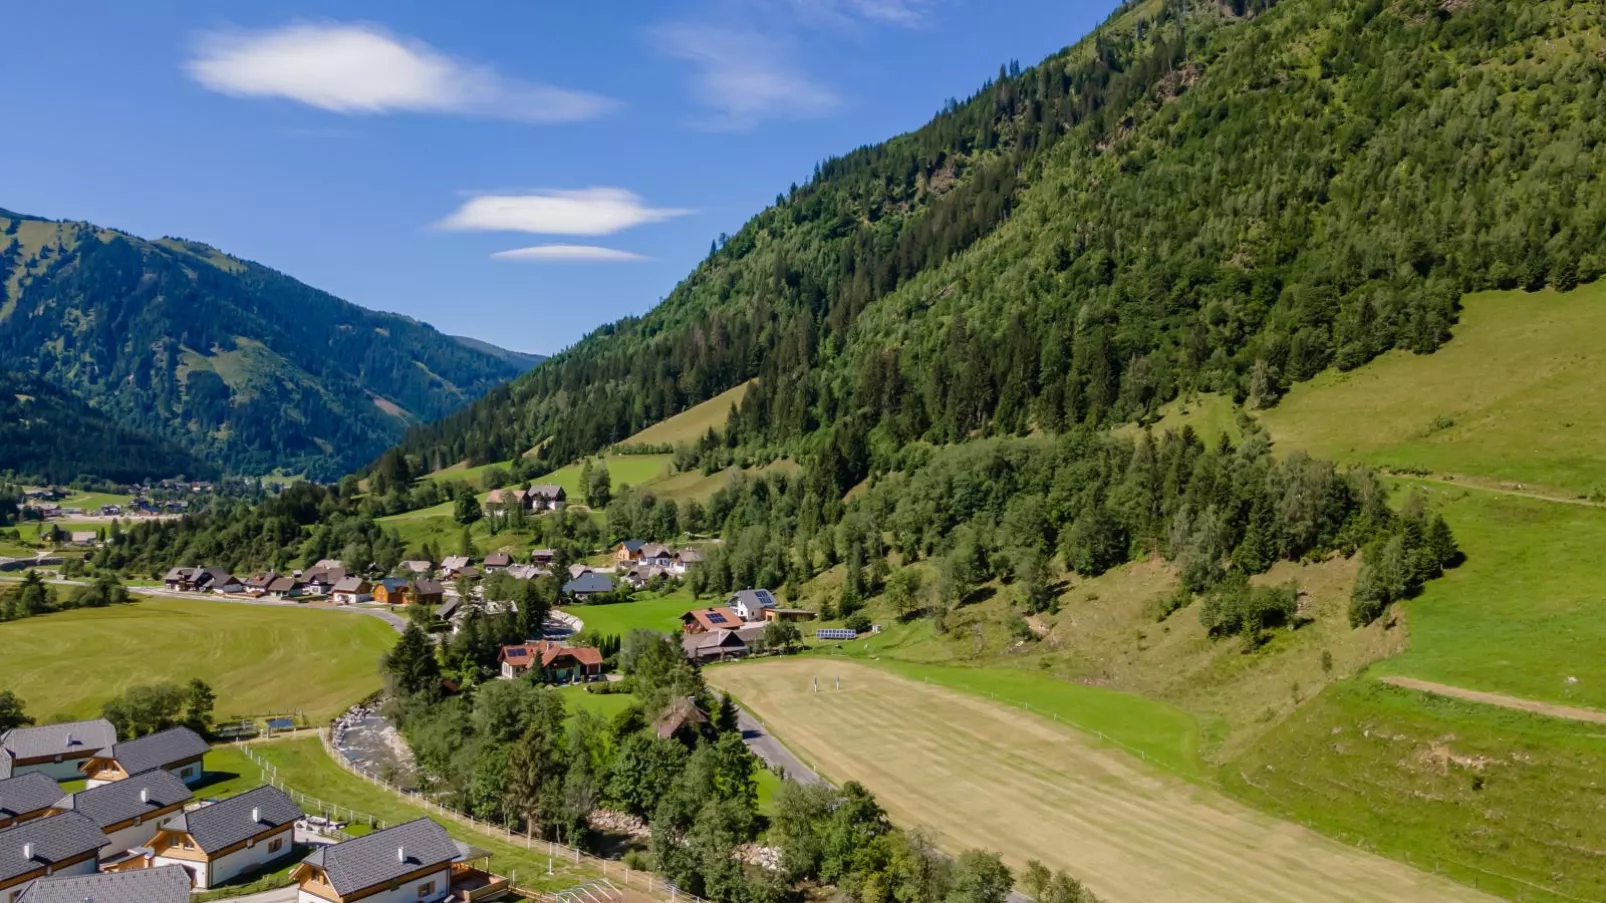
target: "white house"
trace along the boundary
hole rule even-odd
[[[182,817],[184,808],[193,798],[191,791],[176,775],[160,769],[154,769],[120,781],[104,784],[65,796],[52,806],[52,813],[77,812],[90,818],[107,838],[98,854],[103,864],[121,861],[130,850],[147,845],[161,828]]]
[[[736,592],[727,599],[726,607],[735,613],[746,622],[754,622],[764,620],[764,611],[777,608],[777,603],[770,591],[763,589],[747,589]]]
[[[332,588],[331,600],[339,604],[353,604],[372,601],[372,585],[366,580],[358,576],[347,576],[336,583]]]
[[[91,720],[12,729],[0,735],[0,747],[10,754],[10,768],[13,776],[36,772],[41,772],[58,781],[76,780],[83,777],[79,767],[93,756],[116,743],[116,729],[105,719]]]
[[[450,895],[454,863],[468,855],[440,825],[425,817],[387,829],[316,850],[290,873],[298,887],[298,903],[323,903],[360,899],[368,903],[438,903]]]
[[[161,828],[150,843],[148,853],[140,860],[130,860],[127,869],[170,865],[182,865],[191,876],[194,890],[206,890],[289,855],[294,851],[294,823],[305,814],[284,792],[272,787],[259,787],[246,793],[184,813]]]

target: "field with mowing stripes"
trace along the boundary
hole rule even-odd
[[[1018,710],[853,663],[802,658],[709,669],[709,681],[736,694],[794,750],[834,781],[857,780],[874,792],[898,824],[927,828],[946,850],[981,847],[999,849],[1013,867],[1032,857],[1070,870],[1111,903],[1254,901],[1261,903],[1428,903],[1490,899],[1470,889],[1359,851],[1237,804],[1214,792],[1146,766],[1125,753],[1102,747],[1095,739]],[[837,673],[845,680],[842,691],[825,689]],[[821,692],[808,690],[813,676],[820,676]]]

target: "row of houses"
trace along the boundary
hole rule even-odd
[[[119,743],[111,724],[99,720],[11,730],[0,736],[1,761],[8,770],[0,778],[0,900],[4,903],[82,903],[87,900],[130,903],[181,903],[194,891],[210,889],[297,856],[295,827],[306,815],[284,791],[266,785],[221,801],[196,801],[191,786],[204,776],[205,741],[183,727]],[[289,872],[299,903],[341,903],[348,900],[471,901],[503,893],[508,882],[489,871],[488,854],[452,840],[443,828],[427,818],[312,851]],[[85,789],[66,794],[53,775],[68,776],[69,770],[87,779]]]
[[[750,654],[763,635],[768,624],[775,621],[804,621],[813,619],[817,614],[813,611],[781,607],[772,593],[766,589],[746,589],[734,593],[726,599],[725,605],[688,611],[681,616],[682,631],[681,644],[685,656],[694,661],[715,661],[743,657]]]

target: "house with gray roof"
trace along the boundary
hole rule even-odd
[[[186,784],[192,785],[204,777],[204,756],[210,745],[188,727],[176,727],[136,739],[117,743],[87,760],[81,767],[91,788],[154,769],[162,769],[172,773]]]
[[[103,903],[188,903],[190,892],[190,876],[179,866],[167,866],[159,868],[125,872],[41,878],[33,882],[16,903]]]
[[[578,601],[582,601],[591,596],[601,594],[613,592],[615,588],[614,581],[608,575],[592,571],[584,573],[565,583],[562,589],[564,594]]]
[[[20,823],[0,831],[0,900],[9,901],[16,899],[37,879],[49,876],[91,874],[97,870],[99,851],[105,842],[105,836],[90,818],[78,812],[67,812]]]
[[[40,772],[33,772],[19,776],[0,780],[0,829],[46,815],[51,806],[63,797],[62,789],[55,780]]]
[[[14,728],[0,735],[0,745],[10,754],[12,776],[40,771],[57,780],[73,780],[81,777],[80,764],[117,742],[115,727],[105,719],[90,720],[29,727]]]
[[[112,783],[107,783],[62,797],[52,807],[52,812],[77,812],[90,818],[106,837],[100,852],[100,860],[115,862],[125,857],[128,851],[148,844],[161,828],[182,817],[185,805],[193,799],[191,791],[177,776],[165,770],[155,769]]]
[[[768,589],[745,589],[732,594],[726,601],[726,606],[747,622],[763,621],[765,617],[764,611],[778,607],[773,595]]]
[[[316,850],[293,870],[290,877],[300,886],[300,900],[326,900],[375,899],[437,903],[453,893],[455,872],[473,871],[453,867],[481,854],[453,840],[442,826],[427,818],[421,818],[388,829]]]
[[[293,824],[305,814],[286,793],[272,787],[260,787],[243,794],[184,813],[161,828],[141,855],[139,863],[128,868],[181,865],[192,875],[194,890],[206,890],[288,856],[294,851]]]
[[[331,594],[332,601],[341,604],[353,604],[363,602],[372,601],[372,585],[360,576],[352,575],[343,578],[332,587]]]

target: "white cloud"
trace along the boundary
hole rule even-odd
[[[805,19],[837,23],[848,23],[857,20],[908,27],[914,27],[924,23],[926,9],[932,0],[790,0],[792,7]]]
[[[236,97],[278,97],[343,114],[378,114],[401,111],[447,113],[535,122],[560,122],[595,118],[614,107],[616,102],[598,95],[505,78],[489,67],[453,59],[420,42],[396,35],[370,24],[300,23],[274,29],[204,33],[185,68],[193,79],[210,90]]]
[[[618,249],[596,246],[561,244],[548,244],[500,251],[492,254],[492,259],[510,261],[558,262],[637,262],[648,261],[652,258],[636,253]]]
[[[486,231],[515,231],[544,234],[599,236],[612,234],[638,225],[665,221],[691,212],[683,209],[647,207],[635,193],[619,188],[595,187],[580,190],[539,192],[516,195],[487,194],[474,197],[437,225],[444,229]]]
[[[667,55],[694,64],[698,70],[692,82],[695,100],[715,112],[715,118],[703,124],[720,129],[746,129],[765,119],[804,119],[822,116],[835,110],[841,101],[831,89],[811,79],[793,60],[787,46],[756,32],[701,25],[680,24],[661,27],[653,31],[654,44]]]

